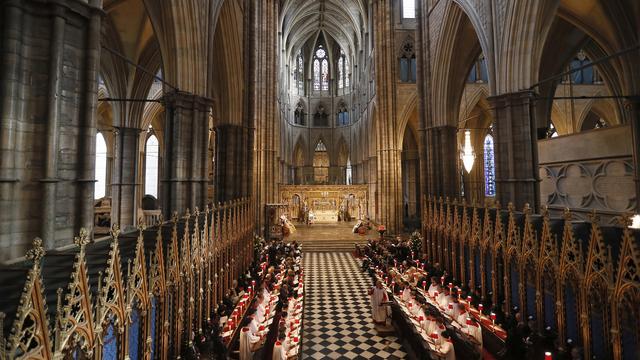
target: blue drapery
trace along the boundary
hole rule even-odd
[[[157,300],[155,297],[151,299],[151,315],[150,322],[151,344],[151,359],[154,359],[156,343],[156,321],[158,315],[157,312]]]
[[[487,295],[491,292],[493,291],[493,287],[491,274],[493,270],[492,265],[491,253],[490,251],[486,251],[485,256],[485,277],[487,280],[486,284],[487,290]]]
[[[640,329],[634,328],[635,326],[632,324],[637,324],[637,320],[634,316],[629,317],[629,314],[621,314],[620,316],[622,320],[621,323],[622,348],[623,352],[623,360],[637,360],[637,357],[640,350],[638,347],[640,338],[639,340]]]
[[[520,302],[519,297],[519,290],[518,288],[520,280],[519,275],[520,275],[517,267],[515,263],[511,262],[510,267],[510,271],[511,275],[510,279],[511,283],[510,282],[511,292],[511,300],[512,306],[519,305]]]
[[[131,314],[131,323],[129,327],[128,341],[129,349],[129,358],[132,360],[138,360],[140,331],[140,317],[138,308],[134,307]]]
[[[567,284],[565,287],[565,312],[567,328],[567,339],[571,339],[577,342],[580,340],[578,332],[578,327],[577,306],[575,293],[573,285]]]
[[[590,323],[591,327],[592,349],[592,355],[597,359],[606,359],[606,346],[604,336],[604,324],[602,310],[592,308],[591,320]]]
[[[118,360],[118,343],[117,334],[113,325],[113,323],[109,323],[104,338],[104,343],[102,351],[102,360]]]
[[[554,330],[556,329],[555,308],[555,295],[554,297],[555,289],[555,285],[553,281],[549,277],[545,277],[543,281],[543,286],[544,296],[543,300],[544,314],[544,320],[545,326],[549,326]]]

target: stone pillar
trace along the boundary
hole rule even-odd
[[[512,201],[517,209],[522,209],[527,202],[536,212],[539,207],[540,200],[539,189],[537,141],[534,101],[534,93],[529,91],[522,92],[506,94],[489,98],[494,115],[495,148],[496,168],[496,199],[505,205]]]
[[[394,35],[393,0],[378,0],[373,2],[373,14],[375,49],[375,64],[376,96],[377,100],[375,128],[377,140],[377,187],[379,207],[376,216],[376,220],[384,224],[391,234],[402,230],[402,197],[401,150],[398,143],[397,113],[396,88],[397,81],[396,72],[397,57],[395,47]]]
[[[208,164],[209,113],[213,105],[213,100],[185,92],[173,92],[164,95],[165,111],[165,144],[163,156],[164,165],[160,189],[162,208],[165,218],[169,218],[173,211],[183,212],[188,208],[193,209],[197,207],[204,209],[207,203],[207,186]]]
[[[118,223],[123,230],[129,227],[137,226],[137,209],[136,205],[137,193],[142,186],[138,182],[138,174],[140,170],[139,157],[139,138],[142,130],[137,128],[116,127],[114,131],[114,162],[111,186],[112,207],[111,212],[111,219],[112,223]]]
[[[93,163],[95,159],[95,107],[97,95],[97,67],[99,55],[99,32],[102,13],[97,0],[86,2],[54,0],[47,1],[25,0],[0,0],[0,208],[4,209],[0,214],[0,261],[22,256],[34,236],[44,238],[46,249],[68,244],[81,226],[91,229],[93,222]]]
[[[637,97],[628,98],[625,104],[625,108],[628,112],[632,130],[633,150],[634,172],[635,189],[636,197],[636,201],[635,205],[636,213],[640,213],[640,96],[635,96]]]
[[[265,219],[265,204],[277,201],[277,184],[279,172],[277,158],[277,128],[276,123],[280,121],[277,100],[277,48],[279,9],[279,1],[257,1],[245,0],[247,21],[246,42],[247,64],[250,71],[247,81],[248,105],[249,118],[253,130],[250,136],[250,147],[254,150],[252,155],[253,171],[252,178],[253,186],[252,193],[256,206],[256,225],[260,230],[264,229]]]
[[[425,143],[427,146],[427,159],[429,172],[429,176],[427,177],[429,194],[440,196],[455,198],[460,195],[460,176],[458,164],[459,151],[457,144],[457,128],[452,126],[442,126],[425,129]]]
[[[216,174],[215,178],[216,186],[216,201],[222,202],[247,196],[246,186],[245,181],[247,176],[243,176],[250,167],[246,161],[247,157],[246,152],[249,151],[247,144],[248,139],[246,137],[247,131],[242,126],[227,124],[216,126]]]

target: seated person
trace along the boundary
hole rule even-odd
[[[447,360],[454,360],[456,359],[455,352],[452,340],[450,335],[448,331],[444,331],[441,335],[443,340],[442,344],[440,348],[441,355],[442,357],[440,358]]]
[[[458,315],[455,317],[453,317],[456,322],[463,327],[466,327],[466,320],[469,315],[467,312],[466,307],[465,305],[461,303],[457,303],[456,305],[458,309]]]
[[[438,288],[439,288],[439,286],[436,277],[431,277],[431,284],[429,287],[428,292],[429,296],[433,298],[435,296],[435,292],[440,292]]]

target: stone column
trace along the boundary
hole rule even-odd
[[[93,163],[95,159],[95,146],[92,141],[95,136],[96,69],[99,55],[99,35],[101,11],[98,1],[92,0],[88,2],[53,0],[48,1],[22,0],[0,0],[0,154],[0,227],[0,261],[22,256],[34,236],[42,236],[48,249],[68,244],[82,225],[90,230],[93,223]]]
[[[517,210],[523,208],[526,203],[530,204],[535,212],[539,207],[540,200],[539,189],[537,141],[534,101],[534,93],[529,91],[506,94],[489,98],[494,115],[495,148],[496,168],[496,199],[504,204],[513,202]]]
[[[640,96],[635,96],[637,97],[628,98],[625,104],[625,108],[628,112],[632,130],[633,150],[634,171],[634,175],[636,199],[635,207],[636,213],[640,212]]]
[[[459,196],[460,192],[460,176],[458,168],[458,161],[459,153],[457,143],[457,128],[452,126],[441,126],[426,129],[425,134],[425,143],[427,146],[427,159],[429,172],[429,176],[427,177],[429,194],[454,198]]]
[[[213,103],[211,99],[184,92],[174,92],[164,95],[165,111],[165,144],[163,156],[164,165],[160,189],[162,208],[165,218],[169,217],[173,211],[183,212],[188,208],[193,209],[197,207],[204,209],[207,203],[207,183],[208,161],[209,113]]]
[[[402,228],[402,197],[401,150],[398,143],[397,115],[396,88],[396,65],[397,61],[394,38],[393,1],[387,0],[378,0],[373,3],[373,17],[375,40],[376,95],[377,99],[375,128],[377,139],[377,187],[379,206],[376,220],[386,225],[390,233],[399,232]]]
[[[216,126],[216,177],[215,175],[217,201],[222,202],[243,197],[247,195],[243,181],[246,176],[242,175],[246,173],[249,166],[246,162],[247,145],[246,132],[241,126],[228,124]]]
[[[245,4],[248,23],[246,51],[250,72],[247,77],[248,107],[248,114],[252,129],[250,139],[250,147],[254,150],[252,155],[253,171],[252,178],[253,186],[252,193],[256,206],[256,226],[262,230],[265,222],[265,204],[277,201],[277,185],[278,171],[276,138],[277,130],[276,124],[279,120],[279,112],[277,108],[277,46],[279,7],[279,1],[270,0],[266,1],[256,1],[246,0]]]
[[[137,209],[136,205],[137,193],[141,187],[138,181],[138,174],[140,170],[139,157],[139,138],[142,130],[137,128],[116,127],[114,131],[114,162],[111,189],[112,204],[111,215],[111,219],[112,223],[118,223],[122,229],[135,226],[137,223]]]

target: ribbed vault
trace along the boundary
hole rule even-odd
[[[310,39],[322,31],[333,38],[342,48],[355,55],[362,45],[362,34],[361,29],[366,29],[368,24],[365,0],[319,0],[315,1],[301,0],[285,0],[281,9],[280,26],[282,30],[283,48],[286,52],[287,57],[296,52]]]

